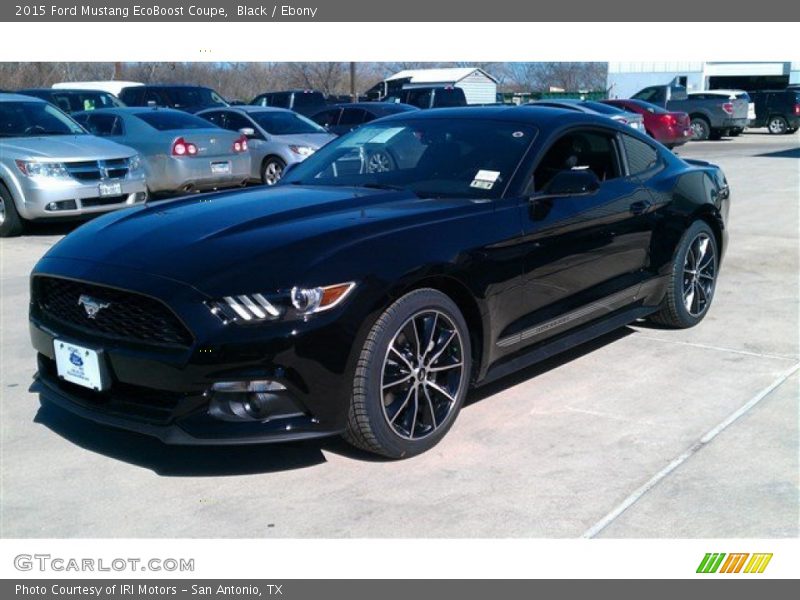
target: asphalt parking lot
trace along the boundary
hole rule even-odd
[[[1,341],[0,472],[2,538],[49,537],[581,537],[796,537],[799,532],[798,449],[798,272],[798,206],[800,202],[800,135],[770,136],[759,131],[731,140],[691,143],[678,151],[682,155],[716,162],[724,168],[732,188],[730,242],[711,313],[697,329],[672,331],[632,326],[472,393],[454,428],[435,450],[410,460],[393,462],[374,459],[335,439],[322,442],[228,448],[171,448],[151,439],[86,423],[56,408],[41,406],[37,395],[29,392],[35,361],[27,333],[28,273],[38,258],[59,239],[65,228],[40,228],[24,238],[0,240]]]

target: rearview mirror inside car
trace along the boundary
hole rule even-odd
[[[552,178],[534,198],[544,197],[581,196],[590,195],[596,192],[600,186],[600,182],[595,173],[589,169],[574,169],[570,170],[564,170],[557,173]]]

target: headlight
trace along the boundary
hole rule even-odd
[[[257,323],[283,320],[304,319],[314,314],[329,310],[341,304],[349,295],[356,285],[353,281],[339,284],[309,288],[294,287],[288,293],[278,294],[265,294],[257,293],[227,296],[208,303],[209,309],[224,322]]]
[[[47,178],[65,178],[69,177],[69,173],[63,163],[27,161],[17,160],[16,162],[17,166],[22,173],[28,177]]]
[[[128,163],[129,173],[135,173],[141,170],[142,166],[142,162],[140,154],[136,154],[128,159]]]
[[[289,147],[292,152],[298,155],[303,157],[307,157],[314,153],[315,149],[308,146],[304,146],[290,145]]]

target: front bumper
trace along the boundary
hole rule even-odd
[[[326,314],[304,323],[281,323],[265,326],[225,325],[206,308],[198,292],[182,284],[137,273],[136,293],[151,294],[158,288],[161,298],[171,298],[170,306],[195,306],[197,310],[180,311],[180,315],[196,338],[190,346],[155,347],[94,335],[65,323],[55,322],[31,304],[30,337],[39,359],[35,387],[43,399],[77,415],[102,424],[155,437],[169,444],[242,444],[305,439],[341,434],[345,427],[354,369],[352,355],[356,322]],[[215,382],[260,380],[265,378],[283,384],[300,410],[301,414],[260,421],[228,421],[213,416],[209,411],[213,395],[211,387]],[[106,392],[96,392],[61,380],[56,373],[54,340],[66,341],[97,350],[112,383]],[[91,283],[131,289],[131,273],[115,273],[113,269],[95,267],[92,274]],[[63,259],[44,259],[48,276],[60,271],[76,271]]]
[[[19,190],[22,201],[16,204],[22,218],[28,220],[58,218],[76,218],[88,215],[103,213],[146,201],[147,195],[147,188],[144,174],[103,182],[120,185],[120,194],[101,195],[99,181],[89,182],[82,182],[72,179],[46,179],[38,180],[30,178],[20,179]],[[75,208],[63,208],[63,203],[55,211],[49,208],[50,203],[61,203],[73,200]]]

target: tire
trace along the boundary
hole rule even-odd
[[[784,117],[780,116],[773,116],[768,119],[767,128],[771,134],[780,135],[785,134],[789,131],[788,123]]]
[[[366,159],[365,170],[368,173],[380,173],[392,171],[396,169],[396,164],[393,157],[388,151],[379,150],[370,154]]]
[[[691,120],[690,125],[693,135],[692,139],[699,141],[703,141],[708,140],[711,134],[711,130],[709,122],[704,117],[693,117]]]
[[[426,288],[412,291],[393,303],[378,319],[368,334],[357,363],[344,439],[358,448],[393,459],[407,458],[425,452],[437,444],[451,427],[463,403],[469,385],[471,369],[471,349],[468,328],[460,310],[448,296],[434,289]]]
[[[721,139],[723,137],[728,135],[728,130],[712,129],[708,139],[716,141]]]
[[[693,223],[683,235],[673,258],[667,291],[658,312],[649,318],[652,322],[672,328],[682,329],[695,326],[706,316],[713,300],[719,264],[717,243],[713,231],[705,221],[699,220]]]
[[[729,135],[732,137],[736,137],[740,136],[743,130],[736,128],[729,131]]]
[[[10,193],[4,185],[0,183],[0,237],[13,237],[18,236],[24,231],[24,221],[20,216],[18,212],[14,201]]]
[[[286,163],[278,157],[272,156],[265,159],[262,164],[261,171],[261,180],[264,185],[271,186],[276,184],[281,179],[283,171],[286,167]]]

